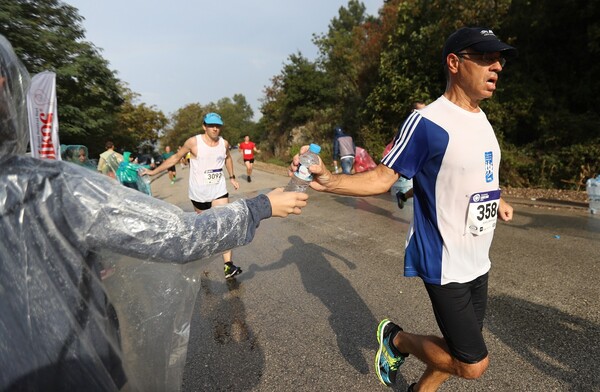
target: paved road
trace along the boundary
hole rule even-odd
[[[375,332],[379,320],[388,316],[412,333],[439,334],[421,280],[402,278],[403,245],[412,210],[410,203],[403,211],[397,208],[389,195],[364,198],[355,198],[316,193],[311,189],[309,203],[301,216],[263,221],[253,242],[234,251],[234,261],[245,270],[233,283],[224,282],[220,255],[205,261],[194,315],[182,391],[366,391],[387,390],[376,379],[372,363],[377,348]],[[513,223],[499,225],[491,252],[493,267],[490,273],[489,308],[484,331],[491,355],[491,365],[486,374],[478,381],[449,380],[441,391],[600,391],[600,312],[598,283],[600,279],[600,219],[579,208],[535,208],[515,199],[516,214]],[[247,183],[236,151],[236,174],[241,183],[240,191],[231,191],[232,199],[250,196],[287,183],[286,177],[256,170],[252,183]],[[187,171],[178,168],[178,181],[170,186],[165,175],[152,182],[155,195],[191,211],[191,205],[187,199]],[[405,391],[408,384],[417,380],[424,368],[418,360],[410,357],[402,367],[396,391]]]

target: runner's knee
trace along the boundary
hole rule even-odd
[[[485,372],[488,367],[489,363],[489,358],[487,355],[484,359],[477,363],[471,364],[466,363],[455,360],[455,362],[457,369],[457,376],[467,379],[476,379],[482,376]]]

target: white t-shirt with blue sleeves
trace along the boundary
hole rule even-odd
[[[500,160],[500,148],[492,127],[483,111],[475,113],[464,110],[442,96],[424,109],[412,112],[395,136],[393,147],[381,162],[406,178],[413,178],[414,196],[414,216],[407,236],[405,256],[405,276],[418,276],[428,283],[444,285],[451,282],[466,283],[490,271],[489,251],[495,227],[500,194],[498,176]]]

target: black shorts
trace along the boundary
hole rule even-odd
[[[123,182],[122,184],[126,187],[131,188],[137,190],[139,190],[137,184],[137,182]]]
[[[172,166],[167,169],[168,171],[176,173],[176,165],[174,165]]]
[[[433,308],[438,325],[448,345],[451,355],[462,362],[470,364],[478,363],[488,355],[488,351],[484,341],[482,331],[487,302],[488,284],[488,272],[472,281],[467,283],[451,283],[443,285],[436,285],[425,283]]]
[[[194,200],[190,200],[195,208],[199,210],[204,211],[210,209],[212,205],[212,202],[199,202]],[[228,193],[225,194],[215,199],[216,200],[226,198],[228,198]]]
[[[254,163],[254,158],[250,159],[244,159],[244,162],[247,162]]]

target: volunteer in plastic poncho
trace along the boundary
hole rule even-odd
[[[134,189],[142,191],[138,184],[140,178],[138,172],[139,170],[144,168],[148,169],[151,167],[148,165],[140,165],[131,161],[131,152],[127,151],[123,153],[123,162],[120,163],[118,168],[116,174],[117,179],[125,186]]]
[[[198,214],[184,212],[177,207],[124,187],[108,177],[79,166],[59,161],[39,160],[25,155],[28,139],[25,97],[30,77],[14,53],[8,41],[0,35],[0,390],[21,390],[108,391],[119,390],[125,385],[127,390],[179,390],[188,340],[190,316],[196,290],[183,277],[186,262],[216,254],[251,241],[260,220],[271,216],[285,216],[290,213],[299,214],[307,198],[301,194],[288,195],[280,190]]]

